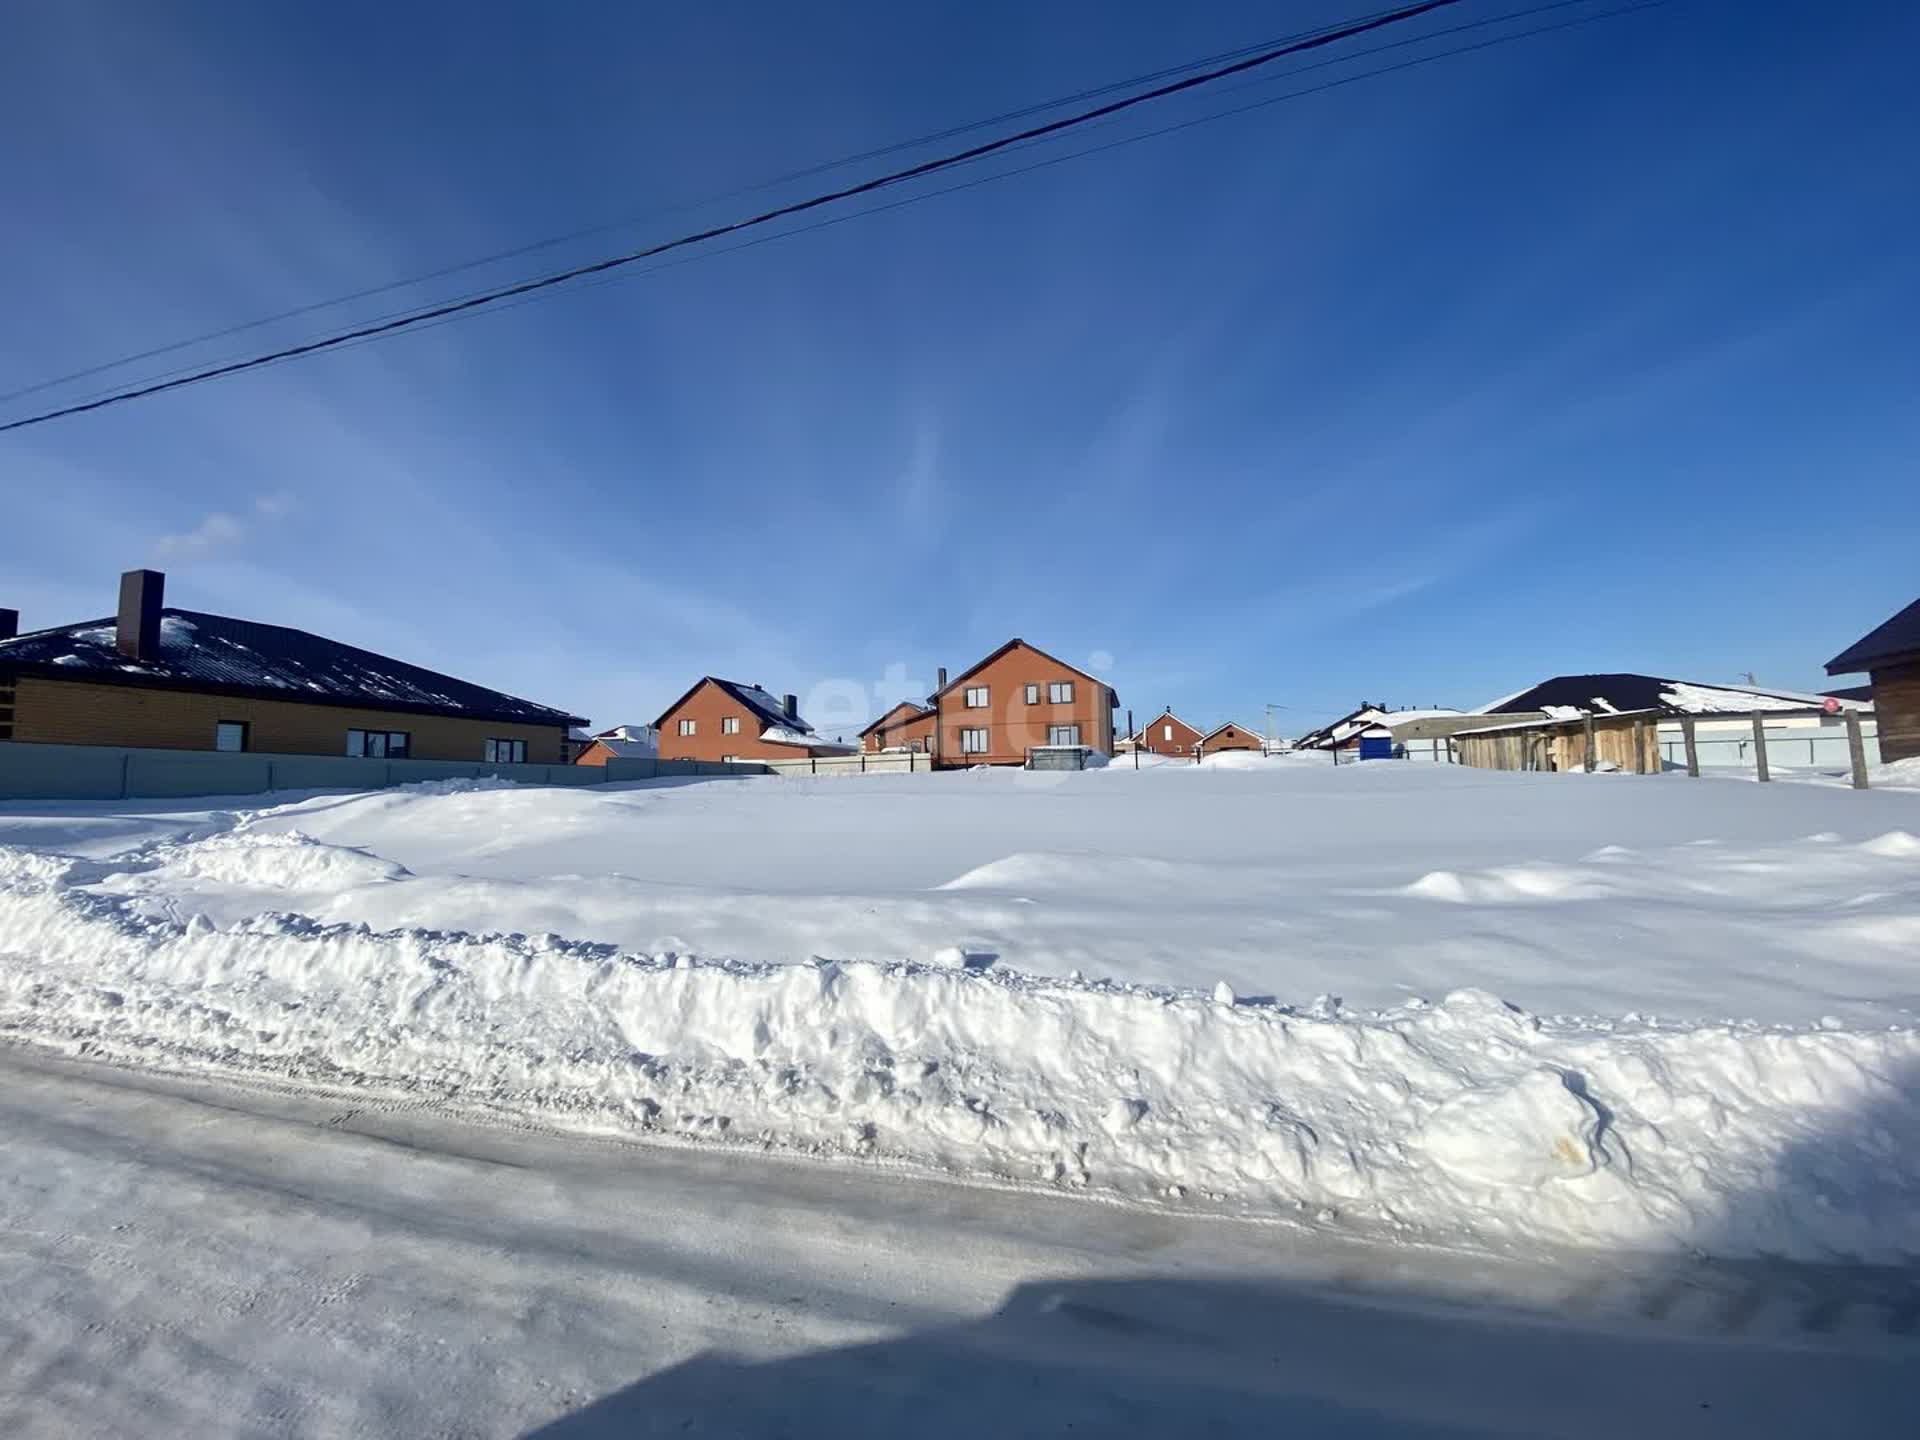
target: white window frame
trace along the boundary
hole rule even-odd
[[[1074,697],[1074,687],[1071,681],[1050,682],[1048,688],[1048,698],[1050,704],[1072,704]]]
[[[725,735],[731,735],[740,733],[740,718],[736,716],[724,716],[721,721],[721,733]]]
[[[735,755],[728,754],[720,756],[720,760],[724,763],[736,763],[739,758]]]
[[[989,731],[985,728],[963,728],[960,733],[961,739],[961,753],[966,754],[986,754],[990,747]]]
[[[1050,726],[1048,730],[1048,745],[1053,746],[1077,746],[1081,744],[1080,735],[1080,726],[1076,724]]]
[[[347,733],[345,754],[351,758],[408,759],[411,753],[410,732],[398,732],[350,727]],[[396,750],[395,740],[399,742]]]
[[[697,731],[697,721],[689,718],[683,718],[678,721],[678,734],[683,737],[696,735]]]
[[[964,707],[970,709],[990,708],[990,687],[986,686],[966,687],[964,694]]]
[[[1036,682],[1025,685],[1025,701],[1029,706],[1040,704],[1040,687]]]
[[[216,721],[214,746],[215,752],[230,753],[243,753],[248,750],[250,737],[250,722],[223,720]],[[238,743],[230,746],[222,743],[223,732],[236,731]]]
[[[1173,727],[1171,723],[1166,723],[1163,727],[1163,740],[1169,742],[1174,739]]]

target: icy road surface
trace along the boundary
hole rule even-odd
[[[694,1150],[640,1149],[460,1124],[425,1109],[371,1109],[0,1053],[0,1431],[15,1440],[78,1436],[475,1437],[946,1437],[1095,1435],[1761,1437],[1906,1435],[1920,1427],[1920,1293],[1910,1272],[1607,1259],[1552,1264],[1348,1245],[1290,1230]]]

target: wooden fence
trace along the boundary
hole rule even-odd
[[[1604,764],[1635,773],[1660,773],[1664,768],[1658,732],[1661,722],[1677,723],[1681,729],[1687,775],[1697,778],[1701,774],[1697,733],[1700,716],[1671,717],[1652,710],[1493,726],[1454,733],[1453,744],[1461,763],[1480,768],[1547,771],[1592,770]],[[1766,722],[1830,715],[1826,708],[1810,706],[1756,711],[1750,714],[1757,779],[1770,782]],[[1869,788],[1860,710],[1848,709],[1840,713],[1846,729],[1852,787]]]

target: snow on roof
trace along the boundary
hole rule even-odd
[[[1748,686],[1711,686],[1634,673],[1609,673],[1558,676],[1477,709],[1474,713],[1490,715],[1515,711],[1541,711],[1556,719],[1590,712],[1600,714],[1655,710],[1678,714],[1750,713],[1754,711],[1819,707],[1828,699],[1825,695]],[[1869,708],[1866,702],[1842,699],[1843,708]]]
[[[584,725],[583,718],[299,629],[169,607],[161,613],[158,654],[146,661],[132,661],[118,651],[116,622],[110,618],[39,631],[0,643],[0,665],[14,670],[58,669],[67,678],[86,676],[119,684],[132,680],[157,686],[264,694],[299,692],[294,698],[381,708],[447,713],[475,718],[561,726]]]
[[[652,758],[658,753],[655,741],[602,736],[594,738],[594,743],[603,747],[618,758]]]
[[[778,728],[812,737],[812,727],[796,714],[789,715],[780,700],[757,685],[744,684],[709,675],[704,676],[665,709],[655,723],[656,729],[704,685],[711,683],[747,708],[764,727]],[[818,743],[814,738],[798,743]]]
[[[777,725],[766,728],[759,738],[765,742],[784,745],[802,746],[813,750],[855,753],[857,747],[836,741],[827,741],[809,729],[803,731]]]

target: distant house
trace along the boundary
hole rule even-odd
[[[658,732],[651,725],[624,725],[600,732],[587,738],[574,763],[583,765],[604,766],[610,759],[653,758],[658,755]]]
[[[155,570],[134,570],[122,576],[116,615],[18,635],[18,612],[0,609],[0,741],[511,763],[564,763],[570,729],[587,722],[562,711],[301,630],[163,605],[165,576]]]
[[[937,717],[937,711],[929,705],[902,700],[860,732],[859,738],[863,749],[868,753],[902,750],[925,753],[931,751]]]
[[[1217,727],[1197,741],[1198,754],[1204,756],[1232,750],[1263,752],[1266,748],[1265,738],[1260,731],[1235,723],[1227,723]]]
[[[1294,743],[1294,749],[1338,750],[1354,748],[1363,736],[1384,736],[1390,734],[1385,718],[1393,713],[1386,706],[1362,702],[1355,710],[1337,720],[1302,735]]]
[[[1830,676],[1864,672],[1870,675],[1872,704],[1877,718],[1880,754],[1885,763],[1920,755],[1920,600],[1916,600],[1838,655],[1824,667]]]
[[[1127,748],[1136,748],[1145,753],[1170,756],[1187,757],[1194,755],[1203,735],[1198,728],[1187,723],[1168,708],[1129,738]]]
[[[1119,701],[1113,688],[1095,677],[1015,637],[938,689],[928,702],[935,713],[933,760],[938,767],[1024,764],[1029,749],[1045,746],[1083,746],[1109,757],[1114,748],[1113,712]]]
[[[799,715],[797,698],[790,693],[779,699],[761,688],[706,675],[667,708],[654,724],[660,758],[716,761],[797,759],[853,753],[853,747],[820,737]]]

